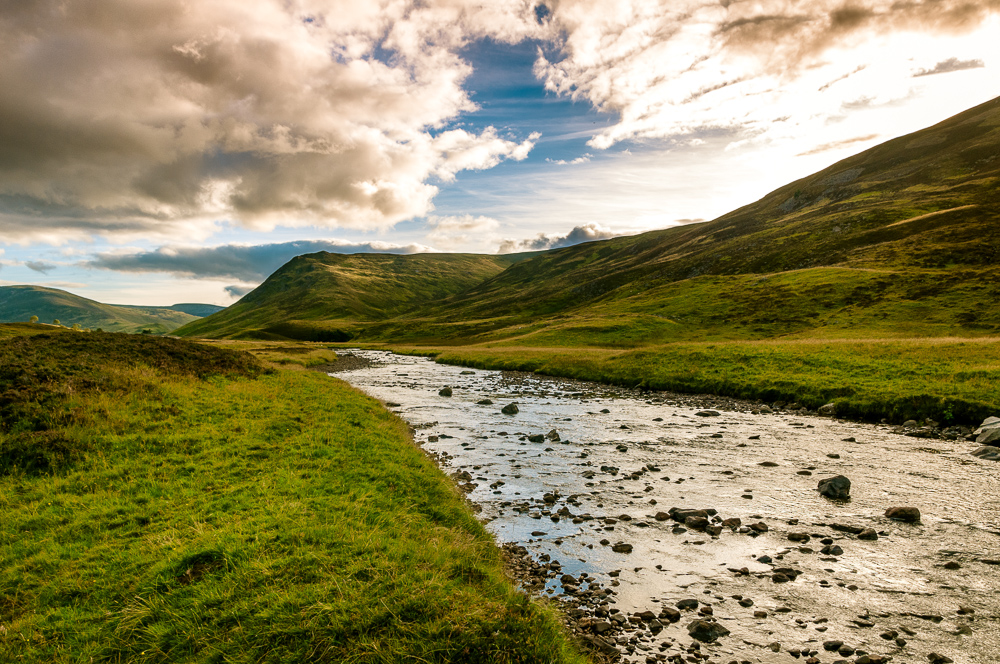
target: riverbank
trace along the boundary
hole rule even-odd
[[[282,369],[268,369],[248,354],[171,339],[67,332],[9,339],[0,351],[0,391],[5,394],[0,449],[0,660],[14,662],[127,661],[336,662],[585,662],[571,645],[555,613],[516,590],[504,573],[500,552],[449,481],[413,443],[406,425],[375,401],[337,380],[303,369],[317,361],[289,353]]]
[[[945,428],[955,425],[971,426],[1000,411],[1000,339],[925,338],[898,340],[803,340],[740,342],[678,343],[629,349],[519,347],[515,346],[463,346],[363,345],[403,353],[433,356],[438,362],[474,368],[521,371],[646,389],[737,398],[782,407],[796,404],[813,412],[830,403],[837,417],[873,422],[884,419],[893,424],[931,419]]]

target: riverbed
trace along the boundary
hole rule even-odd
[[[500,544],[522,546],[535,569],[525,588],[564,604],[574,628],[608,652],[613,646],[627,662],[680,661],[734,662],[861,661],[992,663],[1000,659],[1000,464],[969,456],[975,446],[965,441],[925,440],[892,433],[892,428],[785,412],[761,412],[761,404],[625,389],[519,373],[473,370],[385,352],[353,350],[369,365],[335,375],[377,398],[412,426],[415,440],[461,485]],[[851,479],[850,500],[830,500],[817,491],[818,480],[839,475]],[[921,521],[907,524],[885,517],[886,509],[900,506],[918,507]],[[704,510],[704,520],[676,520],[677,510]],[[697,620],[703,637],[692,639],[689,629]],[[500,412],[515,403],[517,414]]]

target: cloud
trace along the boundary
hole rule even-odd
[[[451,249],[472,244],[488,235],[499,227],[499,222],[491,217],[467,215],[442,217],[432,216],[426,220],[431,229],[427,236],[427,240],[444,249]]]
[[[616,237],[622,235],[593,223],[575,227],[568,233],[562,236],[539,233],[535,238],[520,240],[507,239],[502,241],[497,252],[501,254],[531,251],[539,251],[572,246],[577,244]]]
[[[524,160],[538,138],[503,135],[492,126],[479,131],[448,129],[448,123],[477,108],[461,85],[472,70],[457,53],[471,40],[486,37],[509,43],[542,34],[531,2],[478,3],[471,0],[377,0],[349,3],[318,0],[225,0],[192,3],[185,0],[105,0],[97,4],[40,0],[7,6],[0,15],[0,200],[0,237],[60,241],[94,235],[208,237],[217,219],[232,219],[253,229],[303,225],[380,228],[430,212],[438,181],[451,181],[460,171],[491,168],[505,159]]]
[[[759,140],[787,140],[812,134],[834,119],[842,101],[871,96],[878,102],[907,97],[914,53],[922,57],[956,45],[947,39],[977,33],[981,38],[967,48],[990,49],[987,27],[1000,11],[997,0],[869,0],[859,3],[829,0],[795,3],[779,0],[704,2],[700,0],[562,0],[551,5],[548,23],[560,48],[540,51],[534,70],[551,92],[586,101],[616,119],[595,133],[589,144],[601,150],[625,140],[668,139],[710,131],[728,131],[737,137],[755,137]]]
[[[48,274],[49,271],[56,269],[57,266],[53,264],[40,261],[27,261],[23,264],[30,269],[30,270],[44,274]]]
[[[588,153],[569,161],[561,159],[555,160],[550,158],[546,158],[546,162],[556,165],[577,165],[590,162],[593,155]]]
[[[241,298],[250,292],[254,290],[255,286],[245,285],[229,285],[224,288],[224,291],[233,298],[236,299]]]
[[[430,251],[428,247],[417,244],[402,245],[380,242],[355,243],[339,240],[313,240],[257,245],[230,244],[212,247],[186,247],[168,246],[152,251],[125,253],[99,253],[95,259],[83,263],[84,267],[134,273],[162,272],[184,277],[213,278],[231,278],[249,282],[260,282],[295,256],[322,251],[334,253],[384,253],[409,254]]]
[[[965,60],[960,60],[957,58],[953,57],[946,60],[939,62],[932,68],[920,70],[912,75],[915,77],[919,77],[952,72],[978,68],[981,68],[985,66],[983,61],[979,59]]]

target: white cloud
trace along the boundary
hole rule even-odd
[[[849,5],[840,0],[817,0],[807,3],[790,3],[785,0],[709,3],[698,0],[562,0],[552,3],[550,20],[554,33],[562,35],[562,49],[554,56],[539,55],[535,71],[549,90],[591,103],[594,107],[615,115],[618,120],[594,135],[589,144],[603,150],[623,140],[680,137],[713,130],[728,130],[738,138],[809,141],[809,136],[821,134],[820,142],[843,140],[861,133],[857,127],[846,128],[841,136],[833,136],[829,125],[842,121],[842,107],[861,101],[868,107],[886,106],[915,95],[918,89],[911,76],[915,60],[936,73],[935,63],[963,63],[946,71],[967,69],[985,53],[995,53],[996,15],[1000,8],[993,0],[917,0],[903,4],[892,0],[873,0]]]
[[[490,217],[467,215],[444,217],[433,216],[428,218],[427,222],[431,229],[426,238],[436,246],[445,249],[465,248],[471,245],[482,245],[492,240],[492,234],[500,225],[498,221]]]

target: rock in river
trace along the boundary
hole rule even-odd
[[[502,408],[501,411],[504,414],[509,415],[513,415],[518,414],[519,410],[516,403],[510,403]]]
[[[687,627],[690,636],[698,641],[709,642],[713,642],[720,638],[729,635],[730,631],[718,623],[705,620],[694,620]]]
[[[820,480],[818,484],[818,491],[823,495],[829,498],[837,500],[844,500],[850,498],[851,481],[846,476],[838,475],[833,477]]]
[[[631,544],[619,542],[612,546],[612,550],[617,553],[630,553],[633,549]]]
[[[439,390],[438,394],[441,396],[447,397],[451,397],[453,393],[452,388],[447,386]]]
[[[902,507],[892,507],[885,511],[885,516],[894,520],[910,523],[919,523],[921,518],[920,510],[915,507],[904,506]]]
[[[974,456],[985,460],[1000,461],[1000,447],[996,447],[985,445],[978,448],[971,453]]]

